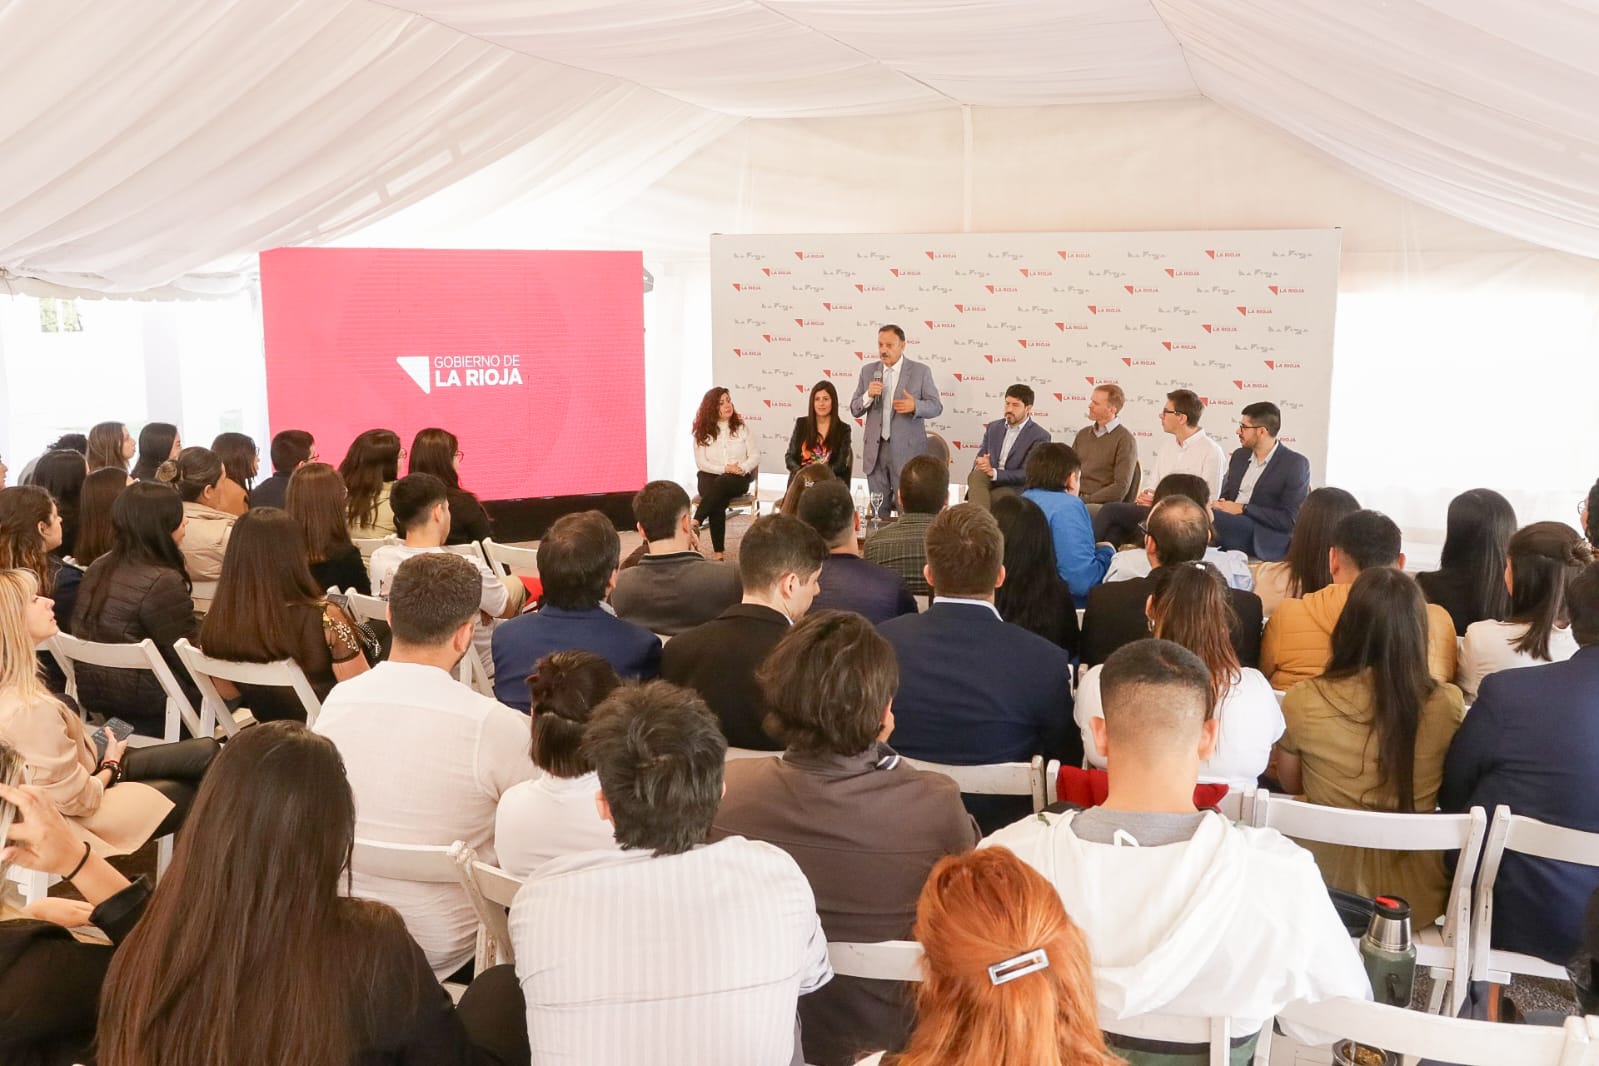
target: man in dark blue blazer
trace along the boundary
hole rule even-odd
[[[819,534],[828,547],[829,555],[820,572],[820,589],[809,610],[843,610],[858,613],[875,625],[897,616],[916,613],[917,606],[904,579],[890,568],[862,559],[858,539],[859,519],[846,481],[834,479],[817,483],[801,495],[797,517]]]
[[[1241,447],[1232,454],[1219,498],[1212,504],[1214,523],[1222,549],[1241,551],[1267,562],[1284,559],[1297,515],[1309,491],[1309,464],[1307,458],[1277,441],[1282,419],[1277,405],[1259,401],[1242,409],[1238,437]]]
[[[968,501],[990,510],[993,499],[1001,495],[1019,493],[1024,482],[1026,462],[1035,446],[1052,441],[1051,434],[1030,419],[1035,394],[1030,386],[1018,383],[1006,389],[1003,417],[985,426],[982,445],[968,479]]]
[[[938,515],[927,529],[927,576],[935,594],[928,612],[898,617],[881,624],[878,631],[896,648],[901,682],[893,704],[895,749],[908,757],[949,764],[971,765],[1026,761],[1039,754],[1079,766],[1084,752],[1073,721],[1069,655],[1050,641],[1001,619],[993,603],[995,590],[1003,581],[1003,538],[992,515],[973,504],[961,504]],[[1027,797],[967,796],[966,806],[986,832],[1026,815],[1032,808]]]
[[[529,713],[531,696],[526,679],[542,656],[564,650],[586,650],[602,656],[623,679],[653,679],[659,670],[662,643],[655,634],[641,626],[616,618],[602,602],[615,580],[620,556],[620,539],[609,519],[595,510],[561,517],[538,545],[537,563],[545,594],[540,609],[500,624],[492,634],[491,649],[495,669],[494,694],[501,703]]]
[[[1567,594],[1570,625],[1580,649],[1567,661],[1495,672],[1483,679],[1477,697],[1448,751],[1438,803],[1445,811],[1464,811],[1479,805],[1491,816],[1501,803],[1514,813],[1568,828],[1599,833],[1599,789],[1594,786],[1594,768],[1599,765],[1599,564],[1590,564],[1572,583]],[[1565,963],[1578,951],[1587,902],[1599,886],[1599,869],[1506,853],[1495,885],[1492,942],[1494,948],[1530,954],[1553,963]]]

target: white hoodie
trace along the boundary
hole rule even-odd
[[[1120,833],[1116,845],[1081,841],[1070,828],[1074,814],[1030,816],[989,836],[979,846],[1006,846],[1041,873],[1059,890],[1067,912],[1087,936],[1100,1004],[1116,1019],[1152,1013],[1187,1017],[1231,1017],[1234,1036],[1254,1034],[1287,1003],[1344,997],[1372,998],[1362,962],[1331,901],[1312,856],[1274,830],[1235,827],[1218,815],[1205,818],[1190,841],[1146,848]],[[1284,1027],[1302,1043],[1327,1043],[1332,1037]]]

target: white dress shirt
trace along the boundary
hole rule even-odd
[[[500,800],[495,820],[495,845],[500,867],[524,880],[547,862],[559,856],[597,850],[617,850],[612,824],[599,816],[595,800],[600,788],[597,773],[592,771],[575,778],[560,778],[542,771],[534,779],[514,785]]]
[[[1468,704],[1474,701],[1483,678],[1500,670],[1545,665],[1545,661],[1514,650],[1513,645],[1525,635],[1529,627],[1527,623],[1503,622],[1489,619],[1471,623],[1463,637],[1455,681],[1461,689]],[[1549,642],[1550,661],[1561,662],[1571,658],[1579,647],[1569,627],[1557,627],[1551,630]]]
[[[1263,459],[1251,456],[1245,468],[1235,502],[1244,506],[1250,502],[1255,487],[1267,466],[1280,446],[1278,441]]]
[[[1193,433],[1185,442],[1179,443],[1174,435],[1156,450],[1153,479],[1149,484],[1154,487],[1166,476],[1173,473],[1194,474],[1205,480],[1209,487],[1212,502],[1219,497],[1226,458],[1219,444],[1202,430]]]
[[[1209,546],[1202,560],[1216,567],[1231,587],[1245,591],[1255,591],[1255,576],[1250,567],[1248,557],[1244,552]],[[1115,553],[1104,579],[1104,583],[1147,577],[1153,569],[1146,550],[1142,548],[1131,548]]]
[[[1029,417],[1014,425],[1007,425],[1004,435],[1001,449],[998,461],[992,464],[993,468],[996,472],[1003,467],[1021,431],[1030,421]]]
[[[519,890],[509,914],[517,975],[525,997],[532,1066],[635,1066],[652,1063],[704,1066],[785,1066],[796,1061],[796,999],[832,979],[825,941],[809,882],[790,856],[773,845],[732,837],[679,854],[656,856],[646,849],[592,852],[551,859]]]
[[[1102,437],[1111,432],[1119,425],[1119,415],[1109,420],[1102,426],[1097,423],[1092,423],[1092,430],[1095,437]]]
[[[496,862],[493,832],[497,803],[506,791],[535,772],[528,753],[529,723],[525,716],[472,689],[437,667],[388,661],[335,686],[324,703],[314,731],[331,739],[339,750],[356,802],[356,837],[384,842],[446,846],[461,839],[476,849],[483,861]],[[408,882],[363,875],[358,864],[353,871],[352,894],[393,905],[441,980],[465,964],[473,955],[478,920],[463,890],[457,884]]]
[[[697,469],[702,472],[719,475],[727,472],[726,467],[731,464],[736,464],[742,473],[749,474],[757,468],[759,461],[759,450],[748,423],[743,423],[737,431],[731,430],[727,421],[718,422],[718,433],[709,444],[695,443],[694,450]]]

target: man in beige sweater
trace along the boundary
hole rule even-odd
[[[1124,500],[1131,483],[1138,456],[1136,439],[1119,421],[1119,413],[1126,400],[1120,385],[1109,383],[1097,386],[1091,396],[1088,413],[1093,422],[1077,433],[1072,446],[1082,463],[1080,495],[1092,514],[1104,503]]]

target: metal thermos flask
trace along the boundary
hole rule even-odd
[[[1360,940],[1359,949],[1376,1002],[1407,1008],[1411,1002],[1416,966],[1416,949],[1412,940],[1410,922],[1411,910],[1407,901],[1400,897],[1380,896],[1375,899],[1375,907],[1367,930]]]

